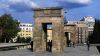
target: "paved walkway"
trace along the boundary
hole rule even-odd
[[[59,54],[55,53],[57,54],[53,53],[49,53],[49,52],[39,54],[34,52],[32,52],[26,49],[20,50],[14,50],[4,51],[0,51],[0,56],[99,56],[99,54],[96,48],[97,47],[92,46],[91,48],[90,46],[90,51],[87,51],[87,47],[85,46],[78,46],[74,48],[72,47],[68,47],[63,50],[66,50],[62,53],[57,53]]]

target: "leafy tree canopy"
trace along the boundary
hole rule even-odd
[[[93,29],[93,34],[89,35],[89,39],[90,43],[96,44],[100,44],[100,20],[95,20],[94,31]]]
[[[18,35],[16,34],[20,31],[19,24],[20,24],[17,20],[13,19],[13,17],[9,14],[5,14],[1,16],[0,17],[0,27],[1,33],[0,42],[9,42],[9,41],[13,39],[11,38],[16,38],[14,37]]]

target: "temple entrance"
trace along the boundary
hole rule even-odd
[[[69,48],[71,41],[71,33],[69,32],[65,32],[66,42],[66,46],[68,46]]]
[[[51,52],[52,52],[52,23],[44,23],[42,24],[44,35],[43,33],[44,36],[45,41],[46,39],[46,51]]]
[[[62,8],[36,8],[38,9],[34,9],[34,33],[33,38],[34,42],[32,43],[34,43],[33,50],[36,52],[43,52],[48,51],[48,49],[53,52],[62,52],[64,47],[64,40],[63,42],[64,38],[64,31],[63,30],[64,26],[63,23],[64,25],[63,16],[63,12]]]

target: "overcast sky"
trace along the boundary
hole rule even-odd
[[[100,19],[100,0],[0,0],[0,15],[4,14],[5,13],[9,13],[16,19],[17,19],[22,22],[27,23],[33,23],[34,22],[33,19],[33,11],[30,9],[40,7],[42,8],[43,7],[54,7],[59,6],[64,8],[64,9],[67,13],[65,15],[67,20],[70,21],[77,21],[81,19],[85,16],[92,16],[98,19]]]

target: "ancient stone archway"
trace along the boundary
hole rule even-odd
[[[65,24],[64,27],[65,37],[64,42],[65,40],[65,46],[68,46],[69,44],[69,42],[68,44],[69,40],[75,43],[76,43],[76,25],[74,24]]]
[[[34,39],[33,37],[34,41],[33,40],[34,44],[33,48],[35,52],[42,52],[46,51],[46,46],[47,44],[46,45],[47,39],[47,24],[52,24],[52,52],[62,52],[63,50],[64,44],[63,46],[64,41],[63,43],[64,37],[64,30],[63,32],[64,28],[64,23],[63,12],[62,8],[36,8],[38,9],[34,9],[34,21],[35,19],[34,28]]]

